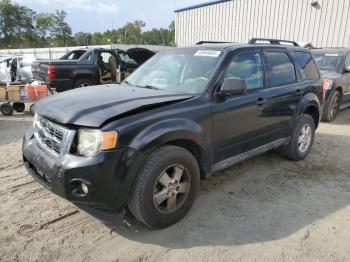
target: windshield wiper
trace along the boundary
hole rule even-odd
[[[144,88],[152,89],[157,90],[161,90],[159,88],[151,85],[145,85]]]

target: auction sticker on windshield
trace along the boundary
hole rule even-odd
[[[338,54],[325,54],[325,56],[331,56],[336,57],[340,55]]]
[[[199,50],[193,55],[198,56],[214,57],[218,57],[221,53],[221,51],[211,50]]]

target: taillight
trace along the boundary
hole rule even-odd
[[[55,79],[55,66],[53,65],[48,65],[48,70],[47,75],[48,73],[48,79],[52,80]]]
[[[323,101],[324,101],[326,97],[326,93],[328,89],[329,90],[332,88],[333,84],[333,80],[328,79],[324,79],[322,85],[322,95]]]

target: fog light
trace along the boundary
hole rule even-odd
[[[91,191],[92,183],[89,181],[84,179],[78,178],[76,178],[69,181],[69,183],[70,189],[73,195],[77,197],[85,197],[89,192],[90,189]]]
[[[81,182],[81,187],[82,191],[86,194],[88,193],[88,186],[86,184],[82,183]]]

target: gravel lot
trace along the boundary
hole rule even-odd
[[[311,153],[305,161],[291,162],[272,152],[256,157],[217,174],[201,184],[202,189],[192,210],[182,221],[167,229],[158,231],[148,230],[129,215],[121,226],[108,227],[81,213],[67,202],[45,189],[28,176],[21,162],[21,141],[23,133],[32,121],[32,116],[20,114],[9,117],[0,116],[0,261],[191,261],[349,261],[350,251],[350,109],[343,110],[335,123],[329,124],[322,123],[317,132],[315,143]]]

